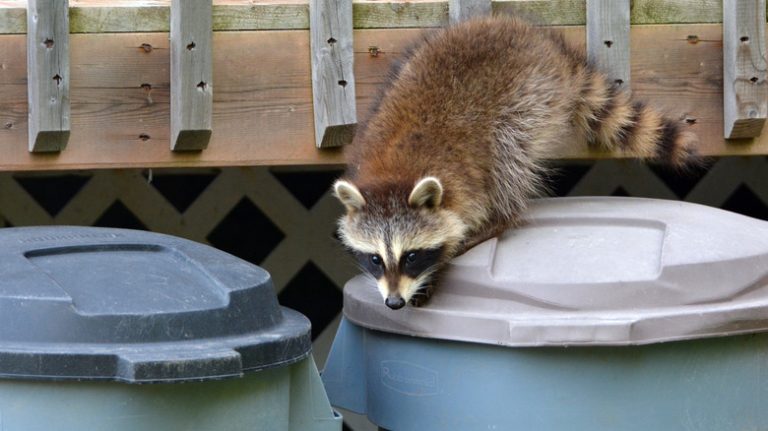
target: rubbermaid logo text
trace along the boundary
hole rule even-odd
[[[391,389],[404,394],[414,396],[424,396],[439,394],[439,386],[438,373],[435,371],[416,364],[404,361],[391,360],[381,361],[381,376],[382,384]]]

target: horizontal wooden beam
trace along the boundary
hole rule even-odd
[[[71,33],[158,32],[169,32],[170,0],[71,0]],[[269,30],[309,29],[308,0],[263,0],[255,3],[251,0],[213,0],[213,31]],[[353,8],[353,26],[358,29],[428,27],[442,26],[448,23],[448,0],[355,0]],[[722,22],[722,0],[634,0],[631,15],[631,24],[717,23]],[[493,2],[493,12],[514,14],[544,25],[584,25],[586,21],[585,0],[497,0]],[[25,0],[7,0],[0,2],[0,34],[21,34],[26,32]]]
[[[161,33],[127,34],[75,34],[70,37],[71,101],[71,136],[66,150],[56,155],[30,154],[27,150],[27,121],[25,37],[20,35],[0,36],[0,55],[3,65],[0,75],[0,140],[3,144],[0,170],[42,170],[129,167],[192,167],[246,165],[310,165],[343,163],[341,149],[319,150],[314,146],[309,40],[308,31],[214,32],[214,67],[213,134],[208,149],[200,153],[177,153],[170,151],[169,54],[169,35]],[[745,155],[768,154],[768,133],[754,140],[726,142],[723,137],[722,46],[722,25],[633,26],[631,37],[633,94],[677,117],[689,119],[690,129],[701,136],[704,155]],[[391,62],[421,33],[419,29],[356,30],[354,42],[357,111],[362,120],[379,86],[384,82]],[[585,143],[575,143],[554,156],[560,158],[596,158],[617,156],[588,149]],[[586,36],[582,27],[563,27],[567,39],[582,44]]]

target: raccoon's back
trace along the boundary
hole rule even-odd
[[[656,159],[674,165],[685,165],[692,158],[698,138],[682,129],[679,121],[666,118],[612,86],[605,76],[588,64],[583,52],[568,45],[560,34],[510,17],[495,17],[469,21],[428,34],[409,51],[374,105],[369,119],[361,125],[348,152],[350,167],[347,175],[361,182],[413,182],[426,175],[438,176],[446,185],[447,202],[457,199],[475,206],[493,206],[501,219],[508,219],[522,208],[521,200],[536,191],[541,170],[539,161],[553,154],[559,146],[586,140],[609,150],[643,158]]]
[[[532,27],[512,17],[473,21],[428,34],[413,48],[395,71],[374,105],[369,119],[362,124],[349,151],[350,175],[381,180],[391,177],[415,179],[427,174],[459,175],[463,187],[486,187],[491,166],[499,160],[496,150],[499,125],[512,122],[521,127],[521,122],[536,120],[530,127],[537,127],[557,112],[565,113],[573,96],[568,93],[571,87],[573,62],[584,62],[577,52],[571,50],[546,29]],[[553,129],[558,129],[558,125],[548,125]]]

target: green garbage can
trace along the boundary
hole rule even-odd
[[[344,314],[322,377],[333,405],[366,415],[375,424],[392,431],[607,431],[683,431],[768,430],[768,222],[690,203],[632,198],[570,198],[540,200],[533,205],[524,225],[473,248],[450,263],[429,303],[423,308],[406,307],[396,312],[386,307],[371,277],[354,277],[345,287]]]
[[[291,430],[342,430],[341,417],[332,411],[310,353],[310,323],[302,314],[278,305],[268,272],[213,248],[170,236],[130,230],[73,227],[1,228],[0,233],[0,428],[4,431],[57,430]]]

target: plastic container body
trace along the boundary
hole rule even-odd
[[[0,380],[0,428],[4,431],[101,431],[172,430],[227,431],[267,430],[272,431],[339,431],[342,427],[342,418],[331,411],[314,362],[310,357],[287,367],[273,368],[246,374],[243,378],[178,384],[133,385],[111,382],[55,382],[20,380]]]
[[[322,377],[332,404],[365,415],[382,428],[395,431],[495,430],[512,431],[647,431],[652,430],[683,431],[768,430],[768,334],[743,335],[636,346],[535,347],[512,348],[473,343],[417,338],[362,328],[345,319],[340,326]]]

